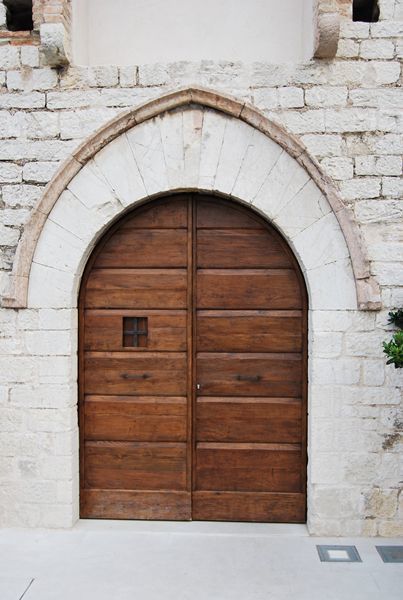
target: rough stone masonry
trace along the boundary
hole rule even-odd
[[[16,247],[29,216],[61,162],[90,134],[122,111],[174,89],[196,83],[247,101],[300,138],[326,174],[337,184],[344,204],[352,210],[367,249],[371,270],[381,287],[382,307],[381,311],[314,311],[311,349],[317,360],[310,406],[315,418],[310,421],[310,485],[308,521],[312,534],[403,536],[403,419],[402,372],[386,365],[381,343],[392,334],[387,322],[388,311],[403,306],[403,181],[402,177],[403,123],[402,59],[403,55],[403,0],[381,0],[379,23],[352,22],[350,10],[341,2],[341,30],[336,57],[295,65],[288,64],[211,62],[92,67],[68,65],[53,69],[36,33],[6,36],[5,7],[0,3],[0,77],[0,292],[6,293]],[[0,309],[0,526],[69,527],[77,520],[77,410],[73,389],[77,373],[71,372],[70,357],[76,350],[76,311],[72,309]],[[37,2],[34,23],[46,22],[41,5],[52,6],[55,14],[63,2]],[[72,383],[66,384],[66,371]]]

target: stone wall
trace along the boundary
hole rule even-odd
[[[372,271],[381,286],[383,306],[381,312],[338,311],[314,311],[311,323],[315,332],[310,349],[317,359],[311,396],[310,448],[311,492],[309,499],[309,520],[312,533],[338,535],[403,535],[402,450],[402,373],[385,364],[381,343],[391,335],[386,312],[403,304],[403,191],[402,168],[403,130],[401,72],[403,53],[403,0],[381,0],[381,21],[373,24],[351,22],[348,10],[342,18],[337,57],[333,60],[318,60],[302,65],[243,64],[210,62],[98,67],[94,68],[72,66],[57,70],[48,67],[38,45],[0,45],[0,250],[0,287],[5,293],[18,239],[31,212],[58,166],[89,134],[122,111],[174,88],[195,83],[227,93],[253,104],[299,137],[339,188],[346,206],[351,208],[366,244]],[[75,402],[76,373],[70,360],[76,351],[76,311],[68,309],[0,309],[0,524],[4,526],[70,526],[77,517],[77,413]]]

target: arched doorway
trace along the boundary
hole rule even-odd
[[[306,486],[307,291],[297,261],[279,233],[253,211],[231,201],[200,194],[178,194],[143,205],[125,216],[103,237],[90,258],[83,276],[80,297],[80,343],[79,348],[80,418],[81,517],[101,518],[305,522]]]

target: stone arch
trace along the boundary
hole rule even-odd
[[[376,309],[380,307],[379,287],[371,276],[359,232],[330,179],[322,173],[318,164],[295,137],[269,120],[250,105],[205,89],[189,88],[173,92],[124,113],[108,123],[80,146],[62,166],[47,187],[25,230],[17,250],[11,281],[10,294],[2,302],[7,307],[76,307],[79,283],[88,255],[107,226],[132,206],[157,195],[186,190],[214,192],[250,204],[276,226],[287,240],[299,259],[308,286],[311,308],[334,310],[341,309]]]

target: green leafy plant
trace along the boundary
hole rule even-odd
[[[394,364],[395,368],[403,368],[403,331],[397,331],[393,336],[390,342],[383,342],[384,353],[388,356],[387,364]]]
[[[398,309],[398,310],[391,312],[388,313],[389,319],[389,324],[393,324],[398,328],[403,330],[403,309]]]

